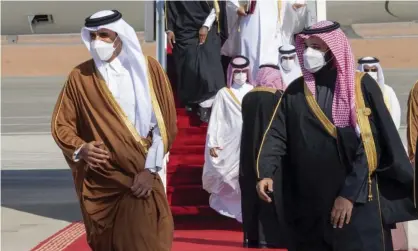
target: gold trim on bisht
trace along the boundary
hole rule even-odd
[[[262,91],[269,92],[275,94],[278,90],[274,88],[270,87],[260,86],[258,86],[254,88],[249,92],[257,92]]]
[[[147,74],[149,83],[151,100],[152,105],[155,116],[157,120],[158,127],[160,131],[160,134],[162,138],[164,146],[164,152],[167,153],[168,149],[168,139],[166,127],[165,123],[159,103],[156,97],[155,91],[152,79],[148,69]],[[147,62],[149,66],[149,60],[147,57]]]
[[[337,137],[337,131],[335,126],[326,116],[316,101],[315,98],[305,83],[304,86],[304,91],[305,97],[309,106],[314,114],[321,123],[326,131],[334,138],[336,139]]]
[[[260,179],[259,163],[260,157],[264,144],[266,136],[268,132],[269,131],[274,119],[277,114],[278,109],[281,103],[284,93],[283,93],[278,102],[276,106],[269,122],[268,126],[265,131],[262,139],[257,157],[256,164],[256,170],[257,178]]]
[[[140,143],[141,147],[143,148],[145,153],[148,153],[148,150],[150,146],[144,140],[141,136],[136,129],[134,125],[129,119],[118,103],[115,99],[113,95],[107,85],[97,68],[98,67],[95,67],[95,71],[99,78],[99,86],[103,94],[108,100],[110,104],[117,114],[118,116],[128,129],[134,138],[136,142]]]
[[[233,99],[238,105],[241,105],[241,103],[234,93],[233,93],[231,89],[227,87],[224,87]]]
[[[218,24],[218,33],[220,33],[221,29],[221,25],[219,21],[220,13],[220,9],[219,2],[216,0],[213,1],[213,2],[216,15],[216,19]]]
[[[372,183],[371,176],[377,168],[377,156],[375,144],[370,124],[369,118],[368,118],[371,114],[371,108],[366,107],[363,95],[361,88],[361,82],[362,78],[365,74],[361,72],[356,72],[355,89],[355,94],[356,98],[355,103],[356,107],[357,121],[360,128],[361,134],[361,139],[363,143],[367,159],[369,172],[368,177],[369,193],[368,198],[370,202],[373,198],[372,191]],[[317,103],[314,97],[310,91],[305,82],[304,89],[305,97],[309,106],[315,115],[324,127],[327,132],[334,138],[337,139],[337,131],[335,125],[331,123]]]
[[[361,81],[365,73],[361,72],[356,72],[355,91],[356,102],[355,103],[356,107],[357,121],[359,125],[361,137],[364,147],[368,164],[369,172],[368,182],[369,184],[369,193],[368,198],[370,202],[373,197],[371,189],[371,176],[376,169],[378,164],[377,161],[377,156],[375,144],[370,124],[369,117],[371,114],[371,108],[366,107],[361,87]]]

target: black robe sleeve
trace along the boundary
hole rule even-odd
[[[409,162],[406,157],[404,148],[398,133],[384,102],[382,93],[374,81],[366,74],[362,80],[362,91],[366,102],[372,111],[373,116],[374,128],[372,125],[378,160],[378,167],[376,171],[383,179],[387,178],[394,179],[408,187],[413,178]],[[347,156],[347,160],[351,165],[351,170],[347,176],[343,187],[339,195],[357,203],[363,203],[367,202],[367,189],[368,167],[367,160],[363,144],[360,141],[352,161],[349,156]],[[350,148],[354,143],[349,141],[353,139],[352,133],[339,129],[338,132],[338,144],[340,148],[343,148],[342,153],[350,155]]]
[[[376,131],[378,132],[376,148],[380,148],[381,153],[375,175],[378,183],[378,189],[384,224],[391,224],[418,219],[418,213],[415,208],[414,201],[414,172],[398,132],[389,112],[386,107],[381,91],[371,77],[366,74],[363,78],[363,92],[371,110],[375,121]]]
[[[175,30],[175,23],[177,12],[176,6],[174,1],[165,1],[165,5],[166,21],[166,31],[170,31],[174,32]]]
[[[343,163],[347,163],[348,176],[347,174],[342,190],[339,195],[355,203],[366,203],[368,194],[367,186],[368,176],[368,165],[363,144],[359,140],[355,132],[350,126],[346,128],[337,128],[337,144]]]
[[[376,143],[379,143],[381,153],[380,156],[380,160],[376,171],[380,177],[384,177],[398,182],[412,189],[413,179],[413,170],[402,142],[399,134],[388,110],[384,102],[383,96],[380,89],[369,75],[366,74],[363,78],[363,92],[366,96],[376,122],[376,128],[379,136]]]
[[[226,1],[218,1],[220,9],[218,25],[220,26],[220,33],[221,41],[222,45],[227,40],[229,35],[228,30],[228,26],[226,8]]]
[[[280,105],[285,103],[286,95],[287,94],[283,94],[282,101],[276,105],[272,118],[262,139],[256,165],[259,179],[268,178],[273,178],[274,171],[282,167],[284,159],[286,154],[287,148],[287,142],[286,117],[285,105]]]
[[[254,92],[251,92],[245,95],[242,102],[242,115],[243,121],[241,141],[240,160],[240,176],[245,177],[248,172],[255,175],[250,175],[252,180],[256,181],[258,177],[256,175],[256,162],[261,142],[267,128],[272,118],[273,112],[280,100],[283,91],[277,91],[276,93],[272,93],[265,91],[258,91]]]

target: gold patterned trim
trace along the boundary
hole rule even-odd
[[[241,103],[236,96],[232,91],[230,88],[226,87],[224,87],[233,99],[238,105],[241,105]]]
[[[412,112],[409,112],[408,117],[407,125],[407,129],[409,132],[409,140],[410,144],[413,144],[413,142],[416,142],[416,138],[414,141],[412,138],[412,134],[410,131],[412,127]],[[414,85],[412,89],[411,90],[409,99],[410,99],[411,99],[413,94],[414,90],[418,84],[418,80]],[[414,156],[411,158],[415,159],[416,148],[415,150],[413,146],[410,147]],[[408,110],[411,111],[411,104],[410,100],[408,100]],[[412,157],[410,156],[409,156],[410,158]]]
[[[255,92],[262,91],[269,92],[274,94],[279,90],[269,87],[259,86],[254,88],[249,92]]]
[[[166,87],[169,91],[170,97],[170,102],[175,103],[170,80],[169,80],[165,70],[162,67],[160,63],[157,64],[157,65],[159,69],[160,69],[163,74],[165,81]],[[150,57],[151,58],[157,62],[159,61],[155,58],[151,56],[147,56],[147,58],[148,62]]]
[[[67,94],[65,93],[68,85],[68,81],[66,81],[63,87],[61,96],[57,110],[55,117],[53,119],[53,128],[54,134],[55,134],[57,139],[56,142],[60,147],[60,148],[64,149],[64,148],[61,142],[63,142],[63,140],[61,140],[58,133],[56,132],[57,130],[58,117],[61,111],[62,104],[64,97]],[[77,146],[73,144],[69,144],[76,149],[76,150],[82,146],[84,144]],[[73,159],[73,156],[68,157],[72,159]]]
[[[276,106],[269,122],[268,126],[265,131],[261,142],[258,154],[257,153],[256,168],[257,178],[260,179],[259,163],[261,152],[263,148],[266,136],[269,130],[277,113],[279,107],[281,103],[283,97],[285,93],[283,93],[278,102]]]
[[[140,143],[140,144],[143,149],[145,153],[148,153],[149,146],[148,145],[140,135],[133,124],[129,119],[116,100],[107,85],[97,68],[96,66],[95,69],[95,73],[97,74],[99,81],[99,86],[105,98],[107,98],[110,104],[126,127],[127,127],[131,134],[134,138],[136,142]]]
[[[387,93],[382,90],[382,93],[384,98],[384,102],[389,112],[390,114],[391,112],[391,108],[388,95],[387,94]]]
[[[363,143],[368,164],[369,174],[368,173],[369,193],[368,199],[372,201],[371,182],[371,176],[377,167],[377,155],[373,136],[368,116],[372,115],[371,114],[371,109],[365,106],[365,102],[361,88],[361,80],[365,73],[356,72],[355,89],[356,94],[356,98],[355,102],[357,115],[357,121],[359,125],[361,133],[361,139]],[[304,89],[305,95],[308,105],[329,134],[336,139],[337,137],[337,133],[335,125],[332,124],[325,115],[322,110],[317,103],[314,97],[310,91],[305,82]]]
[[[356,72],[355,89],[355,93],[356,101],[355,103],[356,107],[357,121],[360,128],[360,133],[364,148],[368,164],[369,172],[369,176],[368,180],[369,184],[369,201],[371,201],[373,197],[371,190],[371,176],[376,169],[378,164],[377,161],[377,156],[375,144],[370,124],[369,117],[371,114],[371,108],[366,107],[361,87],[361,81],[365,73],[361,72]]]
[[[219,4],[217,0],[214,0],[213,3],[214,3],[214,7],[216,15],[216,20],[218,24],[218,33],[220,33],[221,29],[221,25],[219,21],[220,12],[220,8]]]
[[[316,101],[315,98],[305,83],[304,86],[304,91],[305,97],[309,106],[314,114],[321,123],[326,131],[334,138],[336,139],[337,137],[337,130],[335,126],[326,116]]]
[[[164,146],[164,153],[167,153],[168,149],[168,140],[166,126],[158,100],[156,97],[155,91],[152,79],[148,69],[147,73],[150,90],[151,100],[152,105],[155,116],[157,120],[157,122],[163,142]],[[149,64],[149,59],[147,58],[148,66]]]
[[[416,189],[417,191],[416,183],[416,164],[415,164],[417,160],[415,158],[416,152],[416,148],[417,146],[415,144],[415,148],[411,146],[412,147],[410,147],[413,153],[414,164],[415,166],[412,167],[414,176],[413,179],[413,193],[414,207],[417,208],[417,198]],[[411,127],[412,119],[411,104],[410,100],[408,106],[409,110],[408,119],[407,130],[411,130],[412,126]],[[412,143],[417,141],[416,140],[415,138],[415,141],[412,140],[412,134],[413,133],[409,132],[409,140],[410,144],[414,144]],[[418,85],[418,80],[414,85],[411,91],[410,98],[412,98],[413,92],[417,85]]]

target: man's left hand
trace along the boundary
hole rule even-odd
[[[204,26],[202,26],[199,31],[199,39],[200,45],[204,43],[205,43],[205,41],[207,37],[208,31],[208,27]]]
[[[340,196],[335,200],[334,205],[331,214],[331,223],[335,229],[336,227],[342,228],[344,224],[348,224],[350,223],[353,207],[353,203],[349,200]]]
[[[296,4],[298,3],[292,5],[292,6],[295,11],[300,8],[306,5],[307,4]]]
[[[152,189],[154,180],[154,176],[148,169],[141,171],[140,173],[135,176],[133,184],[131,188],[133,195],[139,198],[145,198],[149,196],[150,196]]]

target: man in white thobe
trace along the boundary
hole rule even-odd
[[[375,79],[382,91],[385,103],[391,115],[397,129],[399,130],[401,121],[401,111],[400,104],[395,92],[394,92],[393,88],[386,84],[385,83],[384,75],[383,70],[380,64],[378,59],[374,57],[363,57],[358,60],[358,70],[363,72],[367,72],[371,77]]]
[[[279,66],[281,70],[282,79],[285,86],[286,87],[290,84],[296,79],[303,75],[302,74],[299,62],[296,54],[296,50],[294,46],[289,44],[288,44],[281,46],[279,49]]]
[[[248,1],[228,0],[226,9],[228,21],[229,35],[228,39],[222,48],[221,53],[226,56],[233,57],[237,55],[243,55],[250,59],[253,76],[256,76],[258,69],[262,62],[273,62],[278,63],[278,53],[277,48],[284,44],[293,44],[293,36],[307,26],[307,8],[305,0],[263,0],[258,1],[252,0]]]
[[[251,74],[249,66],[249,60],[242,56],[237,56],[231,62],[228,69],[228,75],[227,86],[219,91],[215,98],[208,128],[205,150],[205,161],[202,178],[203,188],[211,194],[209,201],[210,206],[216,211],[221,214],[228,217],[235,218],[237,221],[242,222],[241,204],[241,196],[238,178],[239,172],[240,146],[242,126],[242,122],[241,103],[244,95],[253,89],[251,82]]]

